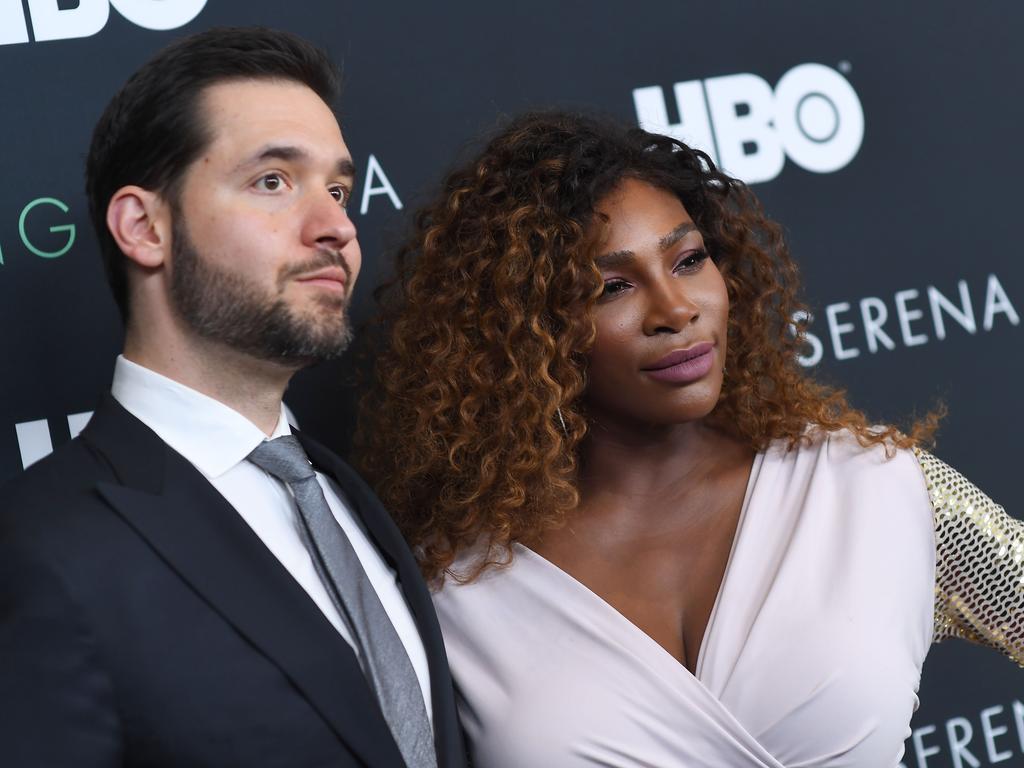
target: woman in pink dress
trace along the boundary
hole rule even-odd
[[[838,391],[814,382],[795,361],[802,342],[789,323],[799,309],[797,273],[779,232],[744,185],[720,172],[706,155],[669,138],[585,117],[543,113],[514,120],[472,162],[450,174],[437,201],[420,212],[387,307],[387,341],[378,359],[378,386],[366,401],[361,432],[363,466],[414,546],[431,580],[476,768],[711,767],[896,766],[902,754],[925,656],[932,641],[958,634],[1024,659],[1021,577],[1024,546],[1019,523],[921,446],[935,424],[924,421],[905,431],[871,425]]]

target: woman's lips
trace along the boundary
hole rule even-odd
[[[688,349],[676,351],[667,355],[642,371],[657,381],[676,384],[688,383],[702,378],[710,371],[714,361],[714,344],[709,342],[703,342]]]

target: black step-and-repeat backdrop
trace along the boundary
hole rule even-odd
[[[295,31],[326,47],[345,69],[343,129],[357,161],[361,180],[352,208],[365,254],[354,314],[361,321],[372,313],[371,289],[382,279],[404,218],[460,153],[504,116],[541,105],[595,108],[686,139],[706,150],[730,172],[752,183],[770,214],[783,223],[803,269],[813,316],[804,364],[849,389],[853,400],[881,421],[923,412],[940,399],[950,407],[937,452],[1019,516],[1024,508],[1019,468],[1024,284],[1020,242],[1023,103],[1018,94],[1024,63],[1019,53],[1024,8],[1008,3],[788,3],[577,0],[503,3],[360,3],[329,0],[289,3],[266,0],[0,0],[0,346],[0,481],[78,433],[108,381],[121,338],[116,312],[106,290],[82,191],[82,166],[92,127],[111,93],[154,51],[178,35],[224,24],[261,24]],[[990,651],[952,642],[932,649],[921,689],[921,704],[904,760],[905,768],[1024,765],[1024,673]],[[306,430],[345,451],[355,402],[350,361],[302,373],[286,398]]]

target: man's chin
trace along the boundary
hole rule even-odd
[[[344,314],[348,306],[349,300],[349,294],[344,289],[340,290],[323,287],[303,286],[297,286],[294,292],[289,294],[285,300],[290,306],[293,312],[299,313],[311,319],[332,314]]]
[[[319,328],[316,333],[308,334],[301,338],[292,339],[293,343],[281,346],[279,359],[287,364],[304,367],[337,359],[341,357],[350,345],[353,336],[347,322],[334,328],[327,329]]]

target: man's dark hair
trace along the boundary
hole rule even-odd
[[[107,277],[124,321],[129,315],[125,258],[105,224],[108,203],[116,191],[127,184],[157,192],[176,208],[184,171],[196,160],[212,139],[199,102],[206,87],[227,81],[257,79],[294,81],[307,86],[332,108],[338,96],[339,80],[336,69],[323,50],[292,34],[263,28],[216,28],[174,42],[141,67],[112,99],[95,127],[86,166],[86,189],[92,222],[96,230]]]

